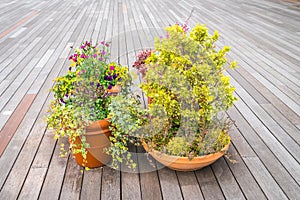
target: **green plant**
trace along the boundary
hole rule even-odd
[[[193,157],[203,155],[220,151],[224,146],[230,142],[230,138],[227,132],[233,122],[224,116],[224,112],[230,108],[237,99],[233,94],[235,89],[230,83],[230,77],[223,75],[226,69],[234,69],[237,63],[235,61],[227,64],[226,54],[231,49],[227,45],[218,51],[215,44],[219,36],[217,31],[210,35],[205,25],[197,24],[189,33],[186,25],[181,26],[177,24],[166,28],[167,33],[165,38],[155,38],[155,50],[151,52],[142,52],[133,66],[137,68],[143,75],[144,80],[141,87],[150,100],[148,107],[148,111],[151,116],[144,133],[145,139],[151,148],[173,155]]]
[[[89,42],[82,43],[80,47],[76,49],[74,54],[69,57],[70,63],[69,69],[66,75],[59,77],[55,79],[55,85],[50,89],[54,94],[54,98],[50,103],[47,118],[48,128],[54,131],[54,138],[57,139],[68,137],[70,144],[70,146],[74,154],[81,153],[85,160],[88,151],[85,149],[89,147],[84,136],[86,127],[90,122],[107,118],[109,113],[108,107],[111,101],[112,94],[110,92],[113,86],[125,84],[128,77],[128,68],[117,64],[108,62],[109,56],[108,47],[109,49],[109,44],[102,41],[100,47],[94,46]],[[67,152],[63,145],[61,149],[61,156],[64,156]],[[75,145],[76,138],[81,137],[81,145]]]
[[[118,168],[118,163],[124,162],[130,168],[135,168],[136,164],[133,159],[131,154],[128,150],[128,146],[131,142],[131,144],[136,143],[138,138],[142,138],[141,132],[139,131],[143,126],[147,120],[148,115],[146,111],[141,104],[139,96],[135,96],[132,94],[124,92],[117,96],[113,97],[110,104],[108,108],[110,112],[109,118],[112,125],[111,126],[112,133],[111,142],[112,142],[110,148],[106,149],[108,154],[112,155],[112,161],[111,166],[114,168]]]

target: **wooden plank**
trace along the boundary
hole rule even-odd
[[[197,179],[200,185],[201,190],[203,194],[204,199],[212,199],[210,200],[219,199],[225,199],[218,183],[215,176],[214,175],[210,166],[209,166],[199,170],[198,170],[195,172],[197,177]]]
[[[255,79],[251,74],[244,69],[240,68],[239,68],[235,71],[237,71],[244,77],[267,99],[271,103],[290,121],[295,124],[299,123],[300,121],[300,117],[287,106],[274,94],[269,90],[262,84]],[[239,63],[243,66],[247,64],[244,62]]]
[[[268,199],[288,199],[284,193],[274,180],[270,174],[268,172],[264,166],[260,163],[258,158],[252,157],[246,157],[248,158],[244,158],[244,160],[246,164],[250,169],[253,175],[258,183],[265,193]]]
[[[297,198],[299,192],[299,186],[291,175],[287,171],[266,145],[262,141],[254,131],[248,123],[238,111],[237,109],[233,108],[228,111],[230,117],[236,120],[236,124],[240,132],[248,143],[258,156],[262,163],[266,168],[271,174],[274,179],[280,186],[285,193],[291,198]],[[263,188],[264,193],[272,193],[272,190],[266,190],[267,188]],[[250,167],[251,174],[253,173]],[[275,187],[277,187],[275,183]],[[268,188],[270,189],[273,187]]]
[[[177,177],[175,171],[167,168],[163,168],[159,170],[158,171],[160,183],[163,199],[167,199],[165,200],[171,199],[169,200],[178,199],[183,199],[181,191]]]
[[[39,127],[38,126],[43,126],[44,121],[43,117],[40,116],[40,118],[37,122],[37,126],[34,126],[33,130],[30,136],[29,137],[29,141],[21,153],[21,154],[25,153],[26,156],[24,156],[17,160],[18,162],[16,163],[23,165],[22,171],[18,171],[19,175],[20,176],[13,177],[15,176],[9,176],[9,178],[5,182],[14,181],[17,187],[21,186],[23,179],[24,175],[26,175],[26,166],[30,165],[30,163],[33,158],[32,159],[32,154],[26,152],[30,147],[31,149],[31,153],[33,149],[34,150],[39,143],[39,139],[42,135],[37,133],[43,129]],[[42,106],[46,98],[48,93],[39,93],[36,98],[37,105],[33,108],[33,113],[35,113],[39,114],[40,109]],[[19,144],[24,141],[24,136],[26,140],[26,138],[24,132],[23,128],[22,131],[21,138],[20,136],[15,139],[17,140],[12,141],[12,146],[15,145],[18,147],[16,149],[23,147]],[[51,79],[43,85],[43,87],[49,88],[49,86],[53,84],[50,80],[53,79],[53,74],[56,76],[55,73],[59,73],[57,72],[62,68],[53,68],[53,73],[48,76]],[[10,172],[9,171],[9,167],[8,169],[3,170],[3,177],[0,178],[5,178],[6,173]],[[30,131],[32,127],[32,125],[30,127],[31,122],[30,121],[27,125]],[[8,184],[4,186],[7,186],[6,190],[8,191],[11,189],[9,185],[10,184]],[[15,154],[19,152],[15,150],[14,150],[12,154],[13,155],[17,155]],[[36,118],[35,118],[31,116],[31,117],[33,121],[32,123],[34,122]],[[18,168],[15,164],[14,169],[18,170]],[[45,108],[44,108],[42,113],[45,113]],[[4,181],[4,179],[0,179],[0,181]],[[5,159],[11,159],[7,157],[6,157]],[[8,162],[12,163],[12,160]],[[38,104],[39,104],[41,105],[39,107]],[[41,123],[41,119],[42,121],[43,123]],[[1,164],[0,167],[2,167]]]
[[[257,117],[247,106],[243,101],[239,101],[235,103],[237,107],[251,125],[256,132],[259,133],[259,137],[265,142],[272,151],[279,159],[284,166],[288,169],[289,173],[291,173],[297,182],[299,183],[300,179],[300,171],[295,170],[299,167],[299,164],[285,148],[285,147],[281,145],[279,141],[275,138],[273,134],[267,129]],[[284,138],[288,139],[288,136]],[[246,100],[250,100],[252,99],[248,99]]]
[[[16,109],[0,132],[0,157],[1,157],[5,149],[21,123],[25,115],[32,104],[36,96],[35,94],[26,94]]]
[[[130,144],[128,149],[131,154],[133,160],[137,165],[138,166],[134,169],[129,168],[125,163],[121,163],[119,170],[121,171],[121,177],[122,199],[142,199],[140,182],[139,167],[139,163],[138,157],[139,153],[137,153],[137,149],[135,145],[134,144]]]
[[[274,120],[276,120],[285,131],[299,144],[300,144],[300,133],[299,129],[287,119],[287,117],[282,114],[278,109],[276,109],[274,105],[270,104],[262,104],[261,106],[271,115]]]
[[[155,171],[151,171],[153,172],[144,172],[140,174],[141,191],[142,199],[157,200],[161,200],[162,198],[161,190],[157,172]]]
[[[204,199],[200,189],[200,187],[197,181],[197,179],[194,172],[179,172],[178,170],[177,174],[180,186],[182,193],[183,199],[197,199],[199,200]]]
[[[39,195],[42,186],[44,182],[44,179],[47,173],[56,142],[53,138],[52,132],[48,131],[47,131],[44,136],[38,151],[35,157],[22,188],[18,197],[20,199],[37,199]]]
[[[140,183],[139,174],[137,173],[130,173],[122,171],[121,176],[122,197],[122,199],[134,199],[139,200],[137,199],[142,199],[142,196],[140,187]]]
[[[31,11],[33,12],[29,13],[30,14],[19,21],[15,24],[4,31],[0,33],[0,39],[4,37],[13,31],[13,30],[27,22],[29,20],[35,17],[40,13],[36,11]]]
[[[228,70],[228,73],[250,94],[256,100],[258,104],[265,104],[270,102],[256,89],[256,88],[252,86],[250,80],[247,81],[247,79],[239,74],[237,70]]]
[[[95,168],[97,169],[92,169],[88,171],[84,171],[84,173],[81,191],[80,198],[81,199],[95,200],[99,200],[100,198],[101,188],[102,172],[102,168]]]
[[[49,167],[47,169],[47,173],[44,180],[42,187],[40,191],[39,198],[40,199],[46,200],[59,199],[60,194],[65,174],[64,176],[67,167],[67,163],[68,159],[59,157],[60,148],[60,144],[62,143],[57,143],[52,157],[50,163]]]
[[[121,179],[120,171],[116,171],[110,168],[105,166],[106,167],[103,167],[102,181],[101,194],[101,199],[113,199],[118,200],[116,199],[121,199],[121,190],[120,186],[121,182],[120,183]]]
[[[149,155],[145,153],[145,151],[143,147],[139,147],[137,148],[138,156],[138,165],[140,181],[140,184],[142,199],[149,199],[158,200],[163,199],[162,196],[159,179],[157,169],[157,164],[155,160]]]
[[[65,173],[65,177],[63,182],[61,191],[59,199],[73,200],[81,198],[80,197],[81,188],[82,184],[82,177],[83,175],[81,171],[83,168],[77,164],[75,160],[70,155]]]
[[[225,158],[221,158],[215,162],[212,166],[213,171],[219,183],[224,195],[226,199],[245,199],[244,195],[234,177],[224,159]]]
[[[229,159],[225,159],[230,169],[241,189],[247,200],[248,199],[266,199],[266,197],[264,193],[257,183],[253,176],[252,176],[251,172],[247,167],[243,161],[243,160],[244,159],[239,156],[237,151],[233,145],[231,145],[228,152],[229,152],[229,156],[232,155],[231,159],[235,160],[234,164],[233,162],[228,160]],[[252,156],[255,157],[257,156]]]

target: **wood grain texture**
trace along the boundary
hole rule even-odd
[[[300,56],[300,4],[296,1],[252,0],[203,1],[197,0],[174,1],[162,0],[91,0],[87,1],[77,0],[53,1],[35,0],[1,0],[0,5],[0,110],[0,146],[7,142],[5,150],[0,158],[0,199],[167,199],[287,199],[299,199],[300,189]],[[71,156],[67,159],[58,157],[60,144],[52,139],[52,133],[46,130],[47,125],[43,118],[53,94],[48,91],[54,84],[53,79],[66,73],[68,69],[68,57],[74,50],[70,46],[78,47],[82,41],[92,39],[94,43],[104,40],[111,42],[111,60],[127,66],[132,70],[131,66],[140,50],[153,48],[153,37],[165,36],[164,27],[172,24],[185,22],[193,9],[193,12],[188,22],[191,27],[198,23],[207,25],[210,33],[218,29],[220,37],[217,43],[217,50],[226,44],[232,47],[228,55],[229,61],[238,60],[239,68],[225,72],[232,78],[239,101],[228,112],[228,116],[235,120],[235,125],[231,131],[232,145],[229,152],[238,163],[234,164],[223,158],[213,165],[194,172],[185,173],[172,171],[155,162],[150,164],[141,148],[137,148],[138,155],[133,156],[138,164],[138,173],[121,172],[106,167],[80,173],[80,169]],[[25,113],[17,110],[27,95],[36,95],[34,100]],[[138,86],[142,79],[137,78],[134,82],[133,90],[140,94]],[[9,123],[19,121],[19,125],[9,128],[5,128]],[[3,132],[15,134],[3,140]]]
[[[24,117],[34,100],[36,96],[36,94],[26,94],[16,109],[12,114],[7,122],[0,132],[0,158],[3,153],[6,147],[15,133],[17,129],[22,121]]]

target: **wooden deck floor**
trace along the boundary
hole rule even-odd
[[[109,0],[1,0],[0,5],[0,147],[4,151],[0,158],[0,199],[52,199],[172,199],[300,199],[300,36],[300,1],[262,0],[226,0],[222,1],[206,0]],[[214,164],[201,170],[186,173],[173,171],[165,168],[146,173],[130,173],[117,171],[105,167],[81,173],[73,158],[66,159],[58,157],[59,145],[53,139],[52,133],[46,130],[46,124],[43,118],[49,101],[52,97],[49,91],[55,77],[66,72],[71,46],[77,46],[84,40],[100,41],[103,39],[112,41],[112,59],[126,65],[131,65],[137,51],[153,46],[153,37],[163,35],[163,26],[185,21],[192,9],[194,11],[189,23],[192,27],[197,22],[207,24],[210,30],[218,29],[221,37],[219,45],[232,45],[230,57],[238,60],[240,67],[234,71],[228,71],[236,88],[236,94],[240,99],[228,113],[236,122],[236,127],[231,131],[232,143],[229,151],[237,162],[233,164],[223,157]]]

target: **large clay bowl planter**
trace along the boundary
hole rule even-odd
[[[216,153],[203,156],[195,157],[191,160],[187,157],[183,157],[168,155],[155,150],[150,150],[148,146],[145,142],[143,142],[143,146],[146,151],[155,159],[162,164],[166,166],[171,169],[179,171],[192,171],[200,169],[209,165],[213,163],[218,159],[223,156],[228,149],[229,148],[230,142],[219,152]]]
[[[111,160],[111,156],[106,154],[104,151],[104,149],[110,146],[110,142],[109,138],[111,134],[111,132],[109,129],[109,123],[106,119],[104,120],[100,120],[93,122],[88,126],[87,126],[85,135],[86,139],[86,143],[90,144],[90,148],[87,148],[87,157],[86,159],[87,163],[83,164],[83,158],[81,153],[73,154],[77,163],[82,166],[88,167],[90,168],[94,168],[102,166],[109,162]],[[77,139],[76,137],[75,145],[81,143],[81,140],[79,136]]]

